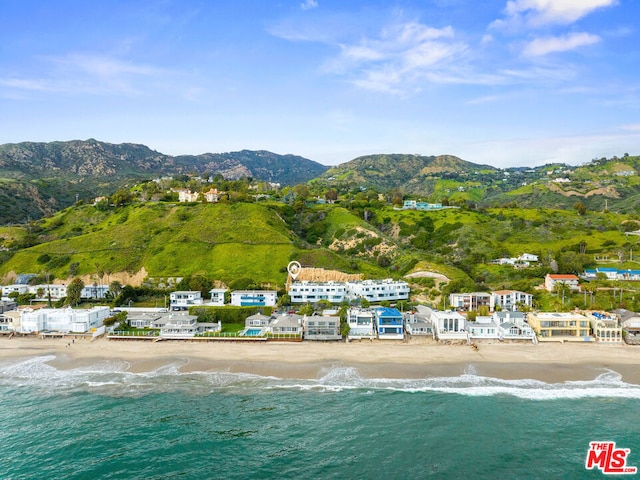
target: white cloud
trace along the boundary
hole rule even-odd
[[[319,7],[318,6],[318,4],[317,0],[305,0],[304,2],[300,4],[300,8],[303,10],[308,10]]]
[[[454,59],[459,58],[467,49],[467,45],[454,40],[455,31],[449,26],[439,29],[416,22],[409,22],[385,27],[378,38],[366,38],[355,44],[342,44],[340,56],[327,64],[327,70],[333,73],[345,74],[351,77],[352,83],[361,88],[392,93],[397,93],[414,88],[414,84],[417,80],[427,78],[428,74],[443,68]]]
[[[543,56],[552,53],[570,51],[584,46],[596,44],[601,40],[599,36],[583,32],[576,32],[564,36],[548,37],[543,37],[537,38],[528,43],[523,50],[523,54],[527,56]]]
[[[571,24],[597,10],[603,8],[614,6],[618,4],[618,0],[508,0],[505,9],[506,18],[497,20],[491,26],[498,28],[510,28],[515,29],[522,25],[530,27],[539,27],[552,24]]]

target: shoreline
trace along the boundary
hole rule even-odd
[[[252,343],[241,343],[173,341],[157,343],[80,338],[71,342],[67,339],[0,338],[0,360],[15,360],[54,355],[47,364],[59,370],[69,370],[108,361],[128,362],[128,371],[135,373],[151,372],[168,365],[176,365],[181,373],[223,371],[293,379],[320,379],[333,367],[354,367],[363,378],[414,378],[456,377],[466,373],[509,380],[532,379],[552,383],[592,380],[609,370],[619,373],[624,382],[640,385],[640,348],[625,345],[563,344],[507,344],[479,343],[477,351],[467,345],[445,345],[426,340],[413,341],[408,343],[377,341],[372,342],[330,343],[309,342],[299,343],[278,342]]]

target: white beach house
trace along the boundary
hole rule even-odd
[[[396,281],[388,278],[384,280],[374,280],[354,281],[346,282],[347,299],[365,299],[373,304],[381,301],[392,301],[405,300],[409,298],[410,289],[407,282],[401,281]]]
[[[368,309],[353,308],[349,308],[347,312],[347,320],[350,330],[348,335],[348,339],[372,339],[376,338],[376,335],[374,323],[374,315],[372,311]]]
[[[174,311],[185,310],[192,306],[202,305],[203,303],[202,295],[200,291],[176,291],[170,293],[170,309]]]
[[[56,309],[44,308],[36,310],[30,309],[21,310],[21,333],[37,333],[45,331],[52,331],[64,333],[74,332],[75,333],[88,333],[103,325],[103,320],[110,316],[110,309],[106,306],[97,306],[90,309],[73,309],[69,307],[61,309]]]
[[[302,281],[298,282],[292,282],[289,286],[288,293],[292,303],[314,303],[320,300],[326,300],[331,303],[338,304],[342,302],[345,298],[346,292],[346,285],[342,282],[317,282]]]
[[[275,306],[277,303],[277,292],[269,290],[239,290],[231,292],[231,297],[230,304],[233,306]]]

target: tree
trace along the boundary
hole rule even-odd
[[[347,337],[350,332],[350,327],[348,321],[348,305],[342,305],[338,313],[340,317],[340,333],[343,337]]]
[[[291,305],[291,299],[289,295],[287,294],[282,294],[284,295],[279,295],[277,303],[277,306],[282,307]]]
[[[325,194],[325,198],[329,203],[333,203],[337,200],[338,196],[337,191],[333,188],[329,188]]]
[[[321,312],[324,310],[329,309],[333,306],[332,305],[329,301],[325,299],[320,300],[314,304],[314,312]]]
[[[76,277],[70,283],[67,288],[67,292],[66,305],[77,305],[81,299],[81,295],[82,291],[85,286],[84,282],[80,278]]]
[[[293,191],[296,195],[296,196],[300,197],[304,200],[305,199],[310,195],[309,188],[304,184],[298,184],[293,187]]]
[[[117,207],[129,204],[133,201],[133,196],[130,191],[125,189],[121,189],[114,193],[111,198],[111,203]]]
[[[192,277],[188,276],[184,278],[181,282],[177,284],[176,289],[181,290],[200,291],[204,299],[205,298],[209,298],[209,293],[213,286],[211,282],[205,277],[201,275],[199,275]]]
[[[122,289],[122,285],[120,281],[115,280],[110,283],[109,287],[109,291],[113,297],[114,298],[116,298],[120,293]]]
[[[576,202],[573,207],[579,215],[583,215],[586,213],[587,209],[586,205],[582,202]]]
[[[305,315],[309,316],[313,315],[314,311],[313,306],[309,303],[307,303],[307,304],[301,307],[298,312],[301,315]]]

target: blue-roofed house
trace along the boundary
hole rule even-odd
[[[379,339],[404,339],[403,317],[401,312],[394,308],[382,307],[374,308],[374,312],[376,323],[376,327]]]
[[[640,281],[640,270],[634,270],[629,269],[625,270],[618,270],[618,279],[620,280],[631,281]]]
[[[625,269],[621,270],[609,267],[596,267],[598,268],[585,270],[583,277],[586,279],[596,279],[598,274],[601,273],[605,274],[608,280],[633,281],[640,281],[640,270]]]

